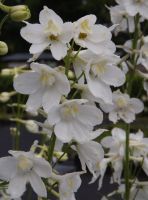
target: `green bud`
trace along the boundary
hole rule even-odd
[[[8,53],[8,47],[6,43],[2,41],[0,41],[0,55],[4,55]]]
[[[24,5],[17,5],[19,6],[14,6],[10,7],[10,9],[9,13],[12,20],[17,22],[29,19],[31,16],[30,10],[29,10],[28,6]]]

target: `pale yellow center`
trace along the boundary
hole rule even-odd
[[[70,189],[73,189],[74,187],[74,182],[72,178],[68,178],[67,181],[67,183]]]
[[[76,115],[79,111],[79,109],[77,105],[75,104],[71,105],[67,105],[62,107],[61,112],[62,112],[62,116],[67,119],[69,119],[69,117],[75,117]]]
[[[40,80],[43,86],[52,86],[55,82],[55,76],[51,73],[48,72],[44,70],[42,70],[40,78]]]
[[[86,18],[81,24],[80,27],[81,25],[81,32],[83,33],[87,33],[88,34],[92,32],[91,28],[89,24],[89,22]]]
[[[33,163],[30,159],[23,155],[21,155],[18,157],[18,161],[17,166],[20,170],[25,171],[27,171],[31,170],[32,166],[33,168]]]
[[[100,62],[96,64],[92,64],[91,67],[91,73],[92,71],[94,75],[97,76],[102,74],[106,72],[106,61],[101,61],[103,62]]]
[[[116,105],[120,108],[122,108],[126,107],[128,103],[126,99],[123,97],[119,97],[116,101]]]

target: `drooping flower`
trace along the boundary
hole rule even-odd
[[[72,140],[74,140],[80,143],[82,143],[86,141],[91,137],[94,126],[102,123],[103,118],[103,114],[102,113],[96,106],[92,105],[87,105],[87,100],[83,99],[76,99],[72,100],[68,100],[65,102],[56,106],[53,106],[48,114],[48,120],[49,124],[54,125],[54,131],[58,139],[62,141],[63,142],[69,142]]]
[[[45,197],[47,196],[47,192],[44,184],[41,178],[41,177],[46,178],[50,177],[52,172],[52,170],[50,164],[44,159],[40,157],[35,156],[35,154],[31,151],[27,152],[21,151],[9,151],[9,153],[13,156],[11,156],[0,158],[0,180],[4,180],[9,182],[8,188],[8,192],[11,196],[13,198],[18,198],[22,196],[26,189],[26,183],[30,183],[33,189],[37,194],[38,196]]]
[[[122,4],[123,4],[127,12],[130,16],[134,16],[139,13],[143,18],[148,19],[148,1],[146,0],[122,0]]]
[[[84,173],[85,172],[74,172],[72,173],[65,174],[63,175],[59,175],[53,174],[52,178],[59,182],[59,194],[60,200],[76,200],[75,197],[74,193],[77,192],[77,191],[81,185],[81,180],[80,175]]]
[[[45,6],[44,7],[42,11],[41,11],[39,15],[39,19],[40,23],[38,24],[33,24],[27,23],[26,26],[21,29],[21,36],[28,42],[32,44],[30,48],[30,53],[36,55],[42,53],[45,49],[50,48],[51,52],[53,56],[56,60],[59,60],[65,57],[67,53],[68,48],[67,45],[69,43],[73,36],[73,24],[70,22],[63,23],[63,20],[52,10]]]
[[[118,91],[113,92],[113,105],[105,104],[100,104],[101,107],[104,112],[109,113],[109,120],[115,123],[120,119],[121,119],[127,123],[130,123],[134,121],[135,119],[135,115],[143,111],[144,107],[143,102],[136,98],[130,98],[128,94],[124,93],[121,93],[120,90],[116,90]]]
[[[17,76],[14,80],[14,87],[17,92],[24,94],[29,94],[29,97],[26,105],[28,111],[36,112],[39,107],[43,106],[44,110],[48,112],[52,106],[59,103],[62,95],[66,95],[68,94],[70,90],[70,86],[69,82],[67,78],[62,72],[58,71],[58,67],[54,69],[44,64],[34,63],[32,63],[31,66],[32,71],[26,72]]]
[[[111,37],[112,37],[110,29],[104,26],[99,24],[100,25],[95,24],[97,19],[95,15],[87,15],[74,22],[75,29],[74,40],[76,43],[77,44],[84,48],[87,48],[93,52],[97,54],[99,54],[105,51],[108,52],[115,52],[115,44],[111,41]]]

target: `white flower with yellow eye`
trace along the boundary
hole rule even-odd
[[[22,196],[26,189],[26,183],[30,183],[33,189],[37,194],[38,196],[45,197],[47,196],[47,192],[44,184],[41,178],[41,177],[46,178],[51,177],[52,170],[50,164],[44,159],[40,157],[38,157],[31,151],[27,152],[21,151],[9,151],[9,153],[13,156],[11,156],[0,158],[0,179],[9,182],[8,189],[7,193],[8,192],[11,196],[13,198],[18,198]]]
[[[116,90],[118,91],[113,92],[113,103],[112,105],[104,103],[105,104],[100,104],[101,107],[104,112],[109,113],[109,120],[115,123],[120,119],[121,119],[127,123],[130,123],[134,121],[135,119],[135,115],[143,111],[144,107],[143,102],[136,98],[130,98],[128,94],[124,93],[121,93],[120,90]]]
[[[95,106],[86,104],[88,101],[84,99],[75,99],[73,100],[68,100],[60,105],[54,106],[50,109],[50,111],[48,114],[48,119],[47,119],[50,125],[55,125],[54,127],[54,131],[58,139],[62,141],[63,142],[69,142],[72,140],[82,143],[86,142],[91,137],[94,126],[97,125],[101,124],[103,120],[103,115],[101,111]]]
[[[104,54],[97,55],[93,53],[88,50],[83,50],[85,51],[81,51],[78,57],[78,58],[74,64],[74,68],[77,78],[84,71],[86,77],[88,88],[93,95],[93,96],[102,100],[107,103],[112,103],[112,92],[110,86],[112,86],[117,87],[122,85],[125,81],[125,75],[123,71],[117,67],[117,63],[121,60],[120,59],[119,57],[113,54],[108,54],[104,53]],[[81,84],[83,80],[81,78]],[[80,65],[77,64],[81,63],[80,64]]]
[[[17,92],[24,94],[29,94],[29,97],[26,105],[27,107],[27,111],[34,112],[36,112],[38,108],[43,106],[44,110],[48,112],[52,106],[59,103],[62,95],[67,95],[70,91],[70,85],[68,80],[66,76],[56,68],[52,68],[47,65],[43,64],[36,63],[32,63],[31,66],[32,71],[26,72],[17,76],[14,80],[14,87]]]
[[[99,54],[105,51],[108,52],[114,52],[116,48],[115,49],[115,45],[111,40],[112,35],[110,29],[104,26],[99,24],[100,25],[95,24],[97,19],[95,15],[87,15],[74,22],[75,30],[74,39],[75,43],[81,46],[82,47],[87,48],[97,54]]]
[[[70,22],[63,23],[63,20],[52,10],[45,6],[44,6],[43,10],[40,12],[39,19],[40,23],[38,24],[31,24],[27,22],[27,25],[21,29],[21,36],[28,42],[32,44],[30,48],[30,53],[36,55],[41,53],[46,49],[50,47],[51,52],[53,56],[56,60],[59,60],[65,57],[67,53],[68,48],[67,45],[69,43],[73,36],[73,24]]]

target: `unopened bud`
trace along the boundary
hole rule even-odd
[[[29,132],[34,133],[38,133],[39,132],[39,128],[37,124],[36,125],[35,121],[31,120],[27,120],[25,124],[26,127]]]
[[[0,41],[0,55],[4,55],[8,53],[8,47],[6,43],[2,41]]]
[[[29,10],[28,6],[24,5],[19,5],[17,6],[12,6],[10,9],[10,13],[9,11],[10,15],[10,16],[12,20],[17,22],[29,19],[31,16],[30,10]]]

